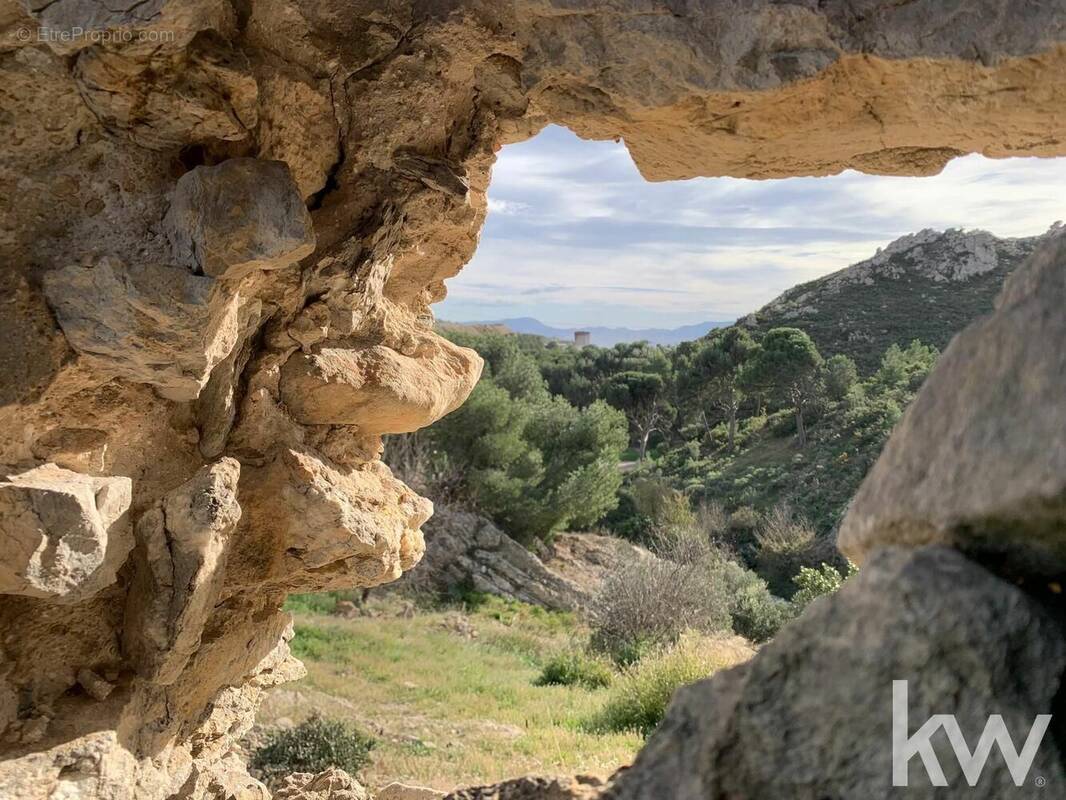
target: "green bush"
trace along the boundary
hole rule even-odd
[[[848,562],[846,575],[842,575],[832,564],[822,563],[819,568],[802,567],[793,581],[797,587],[797,591],[791,600],[798,614],[817,598],[834,593],[839,590],[845,581],[857,574],[858,570],[854,564]]]
[[[354,775],[370,762],[370,753],[376,743],[372,737],[349,723],[313,716],[294,728],[274,731],[270,734],[266,743],[253,754],[252,765],[268,778],[287,773],[298,772],[318,773],[330,767],[337,767]]]
[[[576,685],[591,689],[605,688],[611,684],[614,674],[610,664],[607,660],[581,651],[571,651],[556,655],[545,664],[539,676],[533,683],[538,686],[555,685],[572,686]]]
[[[672,696],[677,688],[709,676],[720,669],[733,665],[741,659],[719,640],[687,634],[674,646],[646,656],[630,668],[615,682],[603,707],[582,722],[582,727],[589,732],[600,733],[636,731],[646,736],[658,725]]]

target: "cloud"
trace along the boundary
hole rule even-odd
[[[449,281],[449,297],[436,309],[440,318],[469,320],[531,315],[554,325],[623,324],[633,326],[660,326],[739,317],[763,305],[785,289],[860,261],[897,237],[927,227],[982,227],[1002,236],[1035,235],[1066,214],[1061,188],[1066,182],[1066,160],[1014,159],[995,161],[972,155],[951,162],[941,175],[928,178],[875,177],[848,172],[833,177],[754,181],[725,178],[647,184],[640,176],[621,143],[583,141],[563,128],[551,127],[532,140],[503,148],[489,190],[489,213],[479,250],[461,274]]]

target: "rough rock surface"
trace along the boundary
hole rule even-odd
[[[233,158],[214,166],[197,166],[177,181],[163,225],[173,248],[175,262],[215,278],[240,278],[252,271],[276,269],[292,266],[313,252],[315,242],[310,215],[286,164],[280,161],[268,161],[251,158]]]
[[[590,534],[563,533],[537,554],[506,535],[488,519],[475,513],[438,506],[424,528],[425,553],[420,563],[394,586],[400,589],[409,588],[418,591],[445,592],[459,586],[468,586],[474,590],[559,610],[572,610],[585,606],[609,572],[636,559],[655,557],[647,551],[615,538]]]
[[[287,648],[286,592],[379,583],[414,565],[422,548],[419,526],[430,508],[379,467],[380,434],[421,426],[460,403],[476,379],[481,361],[433,336],[431,307],[477,246],[494,152],[557,122],[589,138],[623,138],[644,176],[657,181],[703,175],[770,177],[829,174],[847,168],[887,174],[932,174],[960,153],[1048,156],[1066,154],[1066,4],[978,0],[955,4],[869,0],[706,2],[634,0],[407,1],[175,0],[99,3],[77,0],[0,0],[0,182],[0,309],[0,464],[14,476],[53,462],[97,478],[129,476],[138,547],[111,584],[76,604],[14,594],[0,595],[0,796],[18,798],[133,797],[264,797],[231,753],[265,688],[300,673]],[[272,185],[196,222],[167,215],[177,188],[248,164],[284,161],[296,187]],[[1063,427],[991,441],[982,459],[1001,458],[1015,504],[1062,447]],[[1031,340],[1007,330],[1031,303],[1008,302],[982,336],[1016,348]],[[1032,426],[1056,396],[1049,382],[1016,422]],[[176,263],[172,237],[183,248],[203,232],[210,246],[192,262]],[[1044,377],[1049,347],[1024,348],[1024,361]],[[171,587],[161,542],[178,545],[168,569],[192,583]],[[970,473],[937,463],[938,481]],[[1017,376],[1005,368],[988,378],[997,387]],[[142,591],[144,621],[126,611]],[[305,255],[308,212],[315,244]],[[337,369],[322,353],[342,353]]]
[[[839,593],[818,601],[746,664],[677,691],[664,720],[630,768],[619,773],[604,798],[694,800],[745,797],[781,800],[788,798],[892,798],[893,681],[908,680],[910,736],[934,714],[954,714],[972,748],[992,713],[1000,713],[1019,748],[1038,715],[1056,712],[1061,675],[1066,667],[1066,631],[1059,616],[950,548],[932,547],[912,551],[880,549]],[[911,759],[907,797],[971,797],[975,798],[1040,797],[1042,789],[1033,782],[1039,775],[1051,786],[1066,781],[1059,738],[1049,732],[1033,763],[1028,786],[1018,791],[998,752],[993,754],[977,787],[968,789],[947,738],[934,739],[936,752],[951,790],[933,788],[918,757]]]
[[[1055,236],[1010,277],[998,300],[996,312],[956,337],[906,413],[850,507],[839,534],[839,548],[859,564],[873,548],[886,544],[951,544],[1015,574],[1052,576],[1066,573],[1066,401],[1066,348],[1066,235]]]
[[[5,544],[0,554],[0,593],[48,599],[54,602],[73,603],[88,599],[112,583],[133,546],[127,513],[131,500],[131,481],[124,477],[93,477],[61,468],[52,463],[0,480],[0,530]]]
[[[445,800],[592,800],[599,797],[604,786],[603,782],[597,778],[588,776],[579,776],[572,778],[547,778],[529,777],[517,779],[492,786],[461,790],[445,796]],[[660,797],[666,795],[654,795]]]
[[[362,785],[356,780],[339,768],[331,768],[318,774],[304,773],[295,773],[284,777],[273,793],[274,800],[370,800],[370,796]]]
[[[217,287],[212,278],[191,275],[180,268],[150,264],[127,266],[116,259],[107,258],[92,266],[70,266],[47,273],[44,279],[46,296],[70,345],[90,360],[101,374],[153,385],[173,400],[194,400],[209,378],[211,372],[237,345],[239,296]]]

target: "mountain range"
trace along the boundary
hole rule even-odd
[[[670,328],[637,328],[594,326],[578,328],[565,328],[549,326],[532,317],[522,317],[481,322],[463,323],[439,323],[444,327],[459,325],[464,327],[497,328],[502,327],[514,333],[535,335],[547,338],[573,341],[575,332],[579,330],[590,333],[592,346],[611,347],[618,343],[644,341],[659,345],[674,345],[684,341],[699,339],[713,329],[732,325],[733,321],[710,321]]]

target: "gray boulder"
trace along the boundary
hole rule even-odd
[[[893,681],[908,680],[908,737],[935,714],[954,714],[972,751],[991,714],[1001,714],[1018,749],[1022,747],[1038,714],[1052,714],[1066,662],[1066,639],[1059,621],[1029,596],[950,549],[936,546],[911,551],[887,549],[872,554],[865,568],[837,594],[815,602],[747,664],[677,691],[663,722],[629,769],[621,772],[605,797],[613,800],[757,798],[761,800],[875,800],[879,798],[1046,798],[1047,786],[1066,787],[1066,773],[1053,731],[1047,731],[1023,787],[1016,787],[996,747],[976,787],[967,786],[954,753],[942,731],[931,739],[950,788],[933,788],[918,756],[909,760],[909,789],[892,788]]]
[[[839,548],[854,561],[860,564],[874,548],[887,545],[912,546],[935,543],[952,545],[1012,572],[1052,576],[1066,571],[1066,315],[1066,233],[1051,239],[1011,276],[998,299],[995,314],[972,325],[954,339],[903,418],[852,503],[839,534]]]

